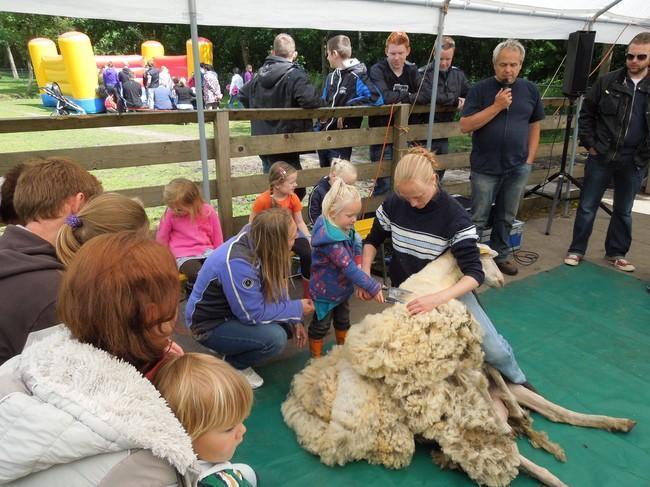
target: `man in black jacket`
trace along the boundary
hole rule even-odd
[[[452,65],[455,48],[455,43],[452,37],[444,36],[442,40],[442,46],[440,58],[440,68],[437,91],[436,104],[439,106],[462,110],[466,96],[470,86],[468,79],[462,70]],[[418,70],[425,77],[421,91],[423,95],[422,103],[430,103],[433,83],[434,65],[433,62]],[[449,154],[448,138],[432,139],[432,152],[439,154]],[[435,113],[435,122],[453,122],[455,115],[455,110],[440,112]],[[440,181],[444,177],[445,169],[437,171]]]
[[[605,242],[605,256],[617,270],[632,272],[635,268],[625,257],[631,245],[632,207],[650,157],[650,79],[649,75],[650,53],[650,32],[643,32],[634,37],[627,48],[625,67],[598,78],[585,98],[579,118],[579,136],[581,144],[590,151],[585,168],[583,188],[574,224],[573,237],[564,264],[577,266],[584,257],[598,207],[604,193],[613,178],[614,184],[613,213],[611,217]]]
[[[410,53],[410,41],[408,35],[404,32],[393,32],[387,37],[385,50],[386,58],[373,65],[370,70],[370,79],[380,90],[386,105],[402,103],[423,103],[418,94],[421,90],[421,78],[416,65],[407,61],[407,57]],[[378,178],[372,195],[379,195],[387,192],[390,188],[390,178]],[[369,127],[387,127],[389,120],[389,116],[376,116],[369,118]],[[370,145],[370,158],[373,163],[381,160],[383,144]],[[389,161],[393,158],[392,144],[387,144],[384,150],[383,161]],[[420,115],[414,115],[409,118],[409,123],[417,123],[423,119]]]
[[[295,48],[295,43],[291,36],[283,33],[277,35],[274,40],[272,55],[268,56],[260,69],[252,80],[244,85],[240,91],[240,101],[247,108],[315,108],[322,107],[323,103],[315,88],[310,82],[305,71],[294,62],[298,54]],[[305,120],[255,120],[251,122],[252,135],[264,135],[303,132],[312,131],[312,119]],[[260,155],[263,165],[264,172],[267,173],[271,165],[277,161],[284,161],[300,170],[300,152],[287,153],[268,155]],[[295,192],[301,200],[305,194],[305,188],[297,188]]]

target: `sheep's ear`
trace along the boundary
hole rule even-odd
[[[489,256],[494,258],[499,254],[488,246],[488,245],[480,243],[477,243],[480,253],[481,256]]]

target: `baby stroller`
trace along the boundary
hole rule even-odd
[[[85,115],[86,113],[84,109],[80,106],[65,97],[62,93],[58,83],[54,82],[46,85],[43,89],[44,92],[56,100],[56,106],[51,115],[55,116],[62,115],[68,115],[72,114]]]

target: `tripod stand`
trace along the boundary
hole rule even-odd
[[[579,181],[566,171],[571,128],[574,114],[575,102],[575,96],[569,96],[569,104],[564,134],[564,138],[563,149],[561,159],[560,169],[540,183],[525,192],[524,197],[534,194],[550,199],[549,195],[540,191],[548,183],[557,179],[555,192],[552,198],[552,204],[547,223],[545,234],[549,236],[552,223],[558,203],[562,199],[561,195],[565,184],[567,185],[567,198],[568,196],[568,186],[572,183],[582,191],[583,187]],[[600,207],[610,215],[613,213],[601,201]]]

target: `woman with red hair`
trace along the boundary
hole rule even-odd
[[[43,331],[38,338],[29,340],[23,352],[0,367],[0,430],[3,434],[0,444],[0,484],[9,483],[16,486],[57,485],[93,486],[98,485],[177,485],[180,476],[188,486],[195,482],[199,472],[190,438],[154,387],[144,375],[154,369],[167,352],[176,321],[179,288],[178,273],[174,259],[167,249],[140,233],[120,232],[95,237],[83,245],[64,273],[56,307],[63,324]]]

